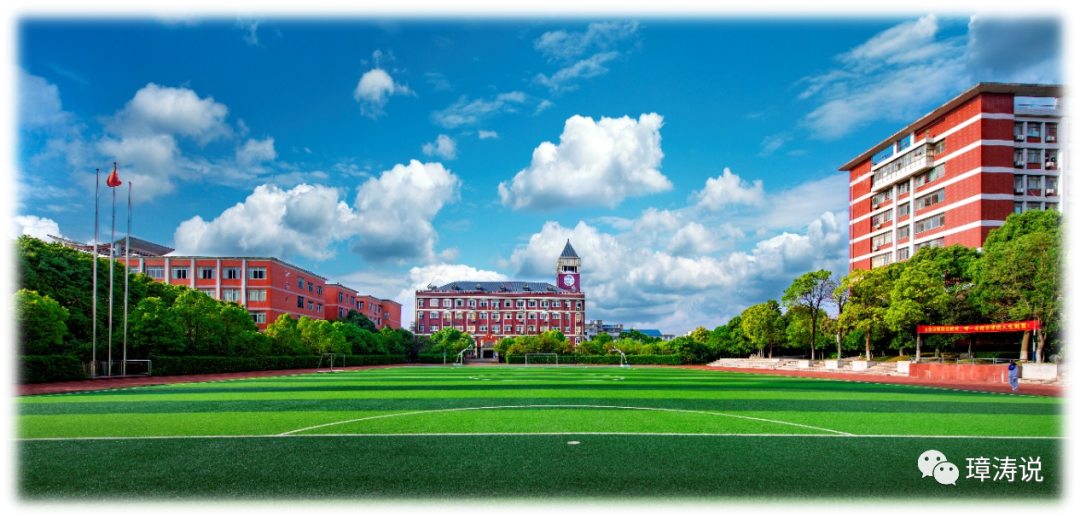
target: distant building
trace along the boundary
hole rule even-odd
[[[979,83],[840,167],[850,174],[849,203],[849,269],[868,269],[906,260],[920,248],[958,244],[974,248],[981,247],[990,231],[1002,225],[1009,214],[1033,210],[1066,210],[1069,200],[1066,176],[1069,122],[1062,99],[1064,88],[1058,85]]]
[[[575,345],[584,340],[585,293],[581,292],[581,261],[568,240],[556,264],[556,285],[539,282],[508,281],[496,282],[461,280],[438,286],[430,285],[424,290],[416,290],[415,334],[428,337],[442,329],[452,327],[475,337],[482,357],[491,357],[496,342],[503,338],[541,334],[550,330],[559,330]]]
[[[169,284],[186,286],[200,291],[218,300],[235,302],[246,308],[261,331],[283,314],[288,313],[295,317],[305,316],[315,319],[337,319],[354,309],[364,314],[379,327],[400,328],[401,305],[396,302],[359,294],[354,290],[338,284],[327,284],[325,277],[272,257],[235,257],[169,256],[173,249],[131,237],[131,261],[128,267],[129,273],[143,273],[156,280]],[[56,237],[64,245],[90,253],[94,246]],[[124,239],[116,240],[114,255],[119,262],[124,263]],[[110,245],[106,243],[98,246],[98,254],[108,258]]]
[[[604,324],[602,320],[590,320],[586,322],[585,333],[586,340],[593,340],[601,333],[606,333],[614,339],[617,340],[623,329],[623,324]]]

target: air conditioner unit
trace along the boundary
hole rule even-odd
[[[1014,135],[1015,142],[1016,141],[1021,141],[1021,142],[1026,140],[1024,136],[1022,135]]]
[[[1045,164],[1046,168],[1052,168],[1056,167],[1056,162],[1052,161],[1047,161]]]
[[[1014,166],[1017,168],[1024,168],[1025,165],[1024,162],[1014,162]]]
[[[1054,142],[1056,141],[1056,137],[1054,136],[1047,136],[1045,139],[1046,142]]]
[[[1056,190],[1051,189],[1047,189],[1046,192],[1046,196],[1057,196]]]
[[[879,245],[875,246],[873,248],[874,251],[878,251],[879,250],[881,246]]]

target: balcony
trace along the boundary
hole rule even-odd
[[[879,192],[889,187],[896,182],[934,167],[934,155],[933,148],[924,144],[874,170],[871,192]]]

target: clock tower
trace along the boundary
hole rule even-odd
[[[575,293],[580,292],[580,274],[581,258],[578,256],[568,240],[560,256],[557,260],[557,267],[556,278],[558,287]]]

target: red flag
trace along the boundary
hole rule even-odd
[[[107,185],[110,187],[117,187],[123,184],[122,183],[118,176],[117,167],[115,162],[114,165],[114,170],[107,179]]]

